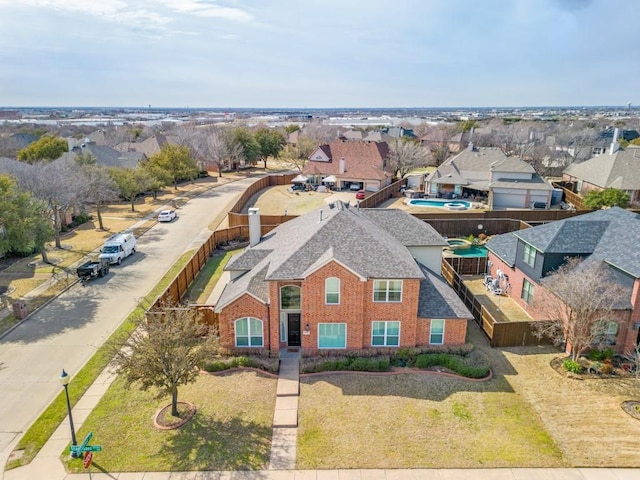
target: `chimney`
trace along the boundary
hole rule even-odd
[[[249,241],[251,248],[259,243],[261,236],[261,231],[260,212],[259,208],[248,208],[249,232]]]
[[[613,138],[610,148],[610,150],[609,154],[612,155],[618,151],[620,146],[620,145],[618,141],[619,135],[619,129],[615,127],[614,131]]]
[[[341,174],[345,173],[346,169],[346,163],[344,158],[342,156],[339,161],[339,173]]]
[[[472,142],[469,142],[469,143],[467,147],[467,151],[472,152],[473,152],[474,146]]]

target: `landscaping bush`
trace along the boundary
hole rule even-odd
[[[489,373],[489,368],[487,364],[486,366],[469,364],[472,362],[465,361],[465,357],[439,353],[441,354],[423,354],[418,356],[415,363],[417,368],[426,368],[438,366],[443,367],[459,375],[470,378],[485,378]]]
[[[279,360],[263,356],[235,356],[233,357],[225,357],[206,363],[202,368],[206,371],[212,373],[240,367],[248,367],[262,370],[273,373],[278,373]]]
[[[384,354],[382,349],[372,349],[361,352],[351,352],[341,355],[334,355],[333,357],[319,356],[314,357],[306,356],[302,358],[301,373],[314,373],[326,371],[358,371],[381,372],[388,371],[392,365],[406,367],[427,368],[437,366],[443,367],[459,375],[471,378],[483,378],[488,375],[490,366],[488,357],[480,351],[474,350],[472,346],[440,348],[438,352],[432,347],[400,348],[392,352],[387,348]],[[464,353],[462,354],[450,353],[443,350],[452,350]],[[372,355],[373,351],[377,355]]]
[[[563,368],[567,371],[573,373],[578,374],[582,373],[583,369],[583,368],[578,362],[571,360],[568,359],[563,361]]]
[[[614,351],[610,346],[602,350],[595,349],[588,351],[587,358],[592,361],[599,361],[601,362],[607,360],[612,360],[614,356]]]

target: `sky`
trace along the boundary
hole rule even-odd
[[[281,108],[392,107],[485,107],[622,105],[640,103],[640,30],[635,23],[640,13],[640,0],[139,0],[0,0],[0,106],[192,107]]]

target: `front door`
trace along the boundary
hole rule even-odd
[[[301,313],[288,313],[288,346],[295,347],[301,346],[301,333],[300,329],[301,323]]]

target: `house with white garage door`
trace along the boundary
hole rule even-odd
[[[531,165],[515,157],[508,157],[499,148],[489,147],[475,147],[470,143],[465,150],[447,160],[435,171],[428,175],[425,181],[425,192],[428,196],[442,198],[486,198],[490,209],[499,209],[512,208],[517,209],[540,208],[549,208],[554,187],[535,172]]]

